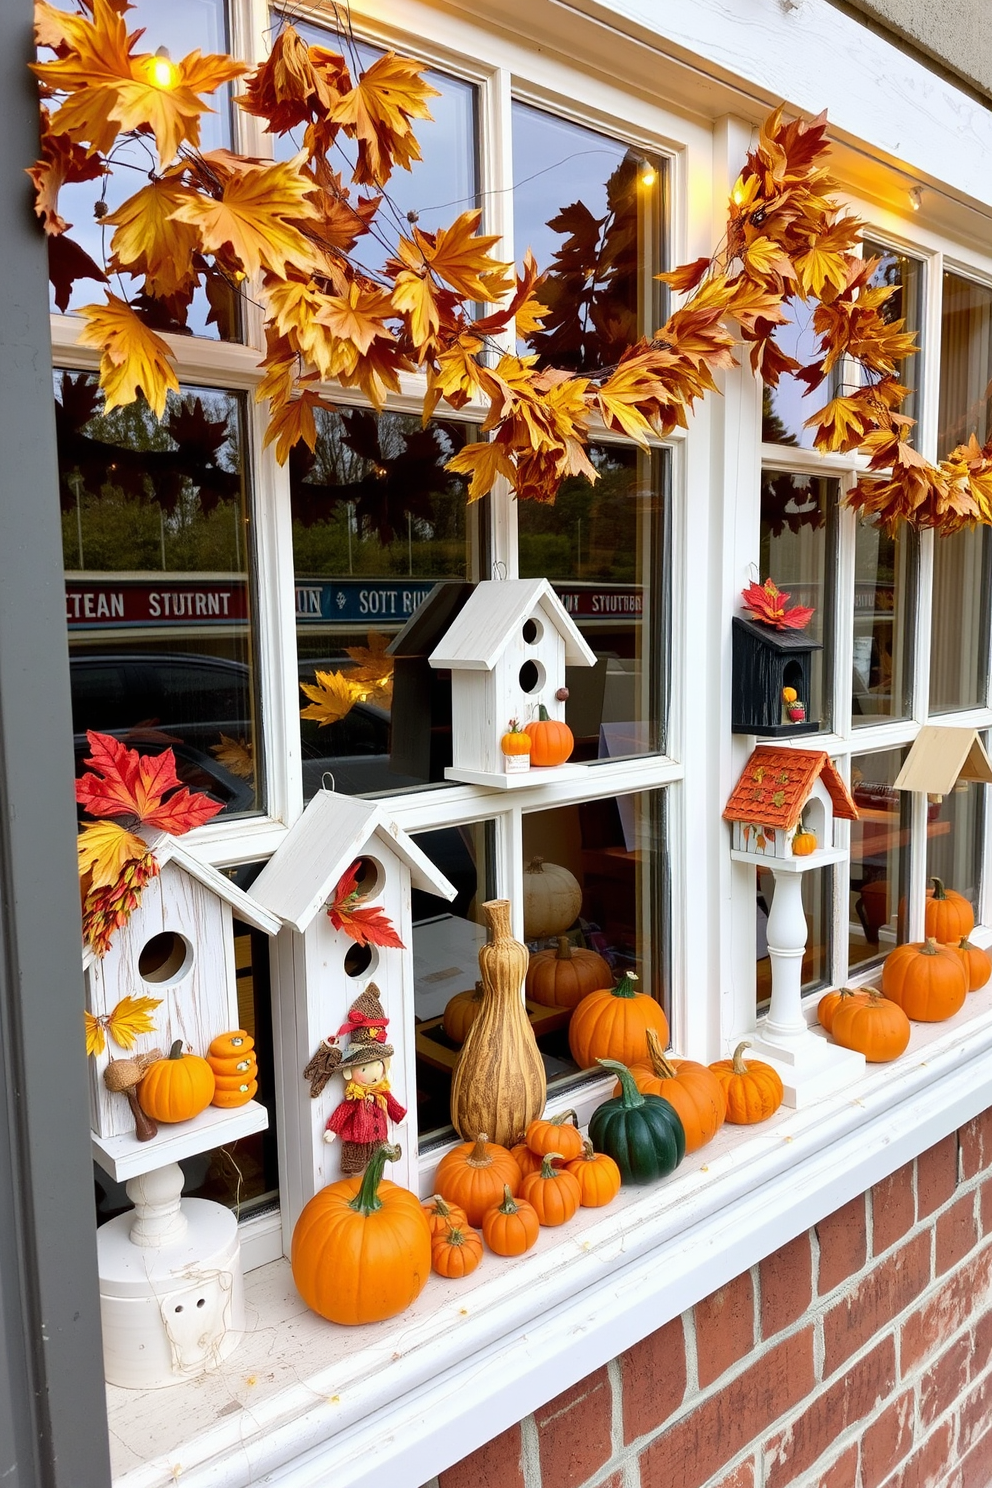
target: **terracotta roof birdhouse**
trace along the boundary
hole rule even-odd
[[[558,737],[565,728],[565,666],[594,666],[597,659],[546,579],[480,582],[430,657],[431,667],[452,670],[452,765],[444,772],[448,778],[466,782],[507,787],[529,784],[528,769],[581,771],[585,766],[565,764],[571,745],[562,745],[561,764],[556,753],[545,754],[533,732],[545,721]],[[521,763],[515,749],[506,755],[501,742],[513,721],[532,738],[532,748],[522,770],[507,762]]]
[[[348,1068],[365,1025],[359,1015],[373,1001],[382,1014],[377,1025],[384,1069],[369,1076],[375,1082],[388,1077],[389,1088],[379,1105],[391,1113],[412,1103],[415,1079],[411,888],[452,900],[457,891],[380,804],[323,790],[311,802],[252,886],[253,897],[283,923],[273,954],[274,1010],[284,1056],[301,1072],[295,1088],[285,1090],[280,1125],[281,1208],[287,1247],[300,1209],[321,1187],[340,1176],[350,1142],[326,1140],[327,1125],[342,1096],[341,1082],[330,1077]],[[416,1139],[397,1118],[389,1135],[404,1151],[393,1173],[398,1183],[416,1183]],[[396,1037],[405,1028],[410,1037]]]
[[[761,745],[753,751],[724,810],[723,817],[733,825],[733,854],[774,861],[809,860],[809,867],[818,866],[835,847],[833,824],[835,819],[856,820],[859,810],[826,752]]]

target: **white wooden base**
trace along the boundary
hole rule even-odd
[[[158,1136],[149,1142],[139,1142],[133,1133],[104,1137],[91,1133],[93,1158],[100,1167],[118,1182],[123,1182],[188,1157],[208,1151],[267,1128],[268,1114],[266,1108],[256,1101],[231,1110],[211,1106],[191,1121],[159,1126]]]
[[[450,780],[501,789],[519,789],[559,780],[581,776],[589,770],[588,763],[566,763],[552,768],[531,768],[520,772],[508,773],[503,772],[491,773],[466,767],[454,766],[445,768],[445,777]]]
[[[866,1062],[863,1055],[828,1042],[809,1030],[795,1038],[782,1038],[765,1032],[767,1020],[762,1020],[744,1056],[745,1062],[752,1056],[773,1066],[781,1077],[784,1089],[784,1105],[794,1109],[803,1109],[853,1083],[865,1074]]]
[[[731,857],[733,861],[770,869],[777,873],[781,872],[802,874],[824,866],[830,865],[847,859],[849,855],[847,848],[818,848],[811,854],[801,857],[777,858],[770,855],[738,849],[731,849]]]

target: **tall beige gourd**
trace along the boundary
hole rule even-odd
[[[451,1122],[463,1140],[473,1140],[484,1131],[492,1142],[509,1147],[521,1140],[530,1122],[543,1114],[546,1098],[546,1080],[543,1064],[524,1005],[523,988],[529,957],[526,947],[511,936],[510,907],[508,900],[494,900],[481,905],[489,930],[489,942],[480,949],[479,959],[484,991],[481,1007],[466,1037],[452,1080]]]

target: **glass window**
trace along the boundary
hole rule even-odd
[[[337,413],[316,410],[319,436],[313,453],[299,443],[289,460],[293,521],[304,784],[307,800],[314,795],[329,771],[339,792],[361,794],[444,781],[444,768],[451,763],[450,673],[432,670],[427,660],[480,576],[481,503],[467,508],[464,480],[444,470],[445,463],[473,434],[467,425],[436,420],[424,428],[417,417],[356,410]]]
[[[538,354],[541,362],[570,370],[594,370],[611,366],[640,335],[650,335],[663,319],[661,287],[653,276],[664,266],[661,229],[665,179],[663,163],[624,143],[521,103],[514,103],[512,117],[514,172],[513,203],[514,239],[519,263],[530,247],[544,276],[538,299],[550,309],[542,330],[531,336],[524,349]]]
[[[802,899],[807,928],[807,936],[801,971],[801,988],[804,993],[813,991],[829,981],[831,964],[831,870],[817,867],[801,875]],[[766,1011],[771,995],[772,970],[767,941],[767,927],[774,896],[775,884],[774,873],[764,865],[757,867],[756,878],[757,912],[756,933],[756,1000],[759,1011]]]
[[[912,793],[893,789],[906,755],[904,748],[853,756],[851,766],[851,793],[859,811],[859,819],[851,824],[850,886],[849,891],[849,967],[853,969],[883,956],[896,944],[905,940],[905,905],[909,882]]]
[[[806,384],[793,375],[783,373],[776,386],[765,385],[763,389],[762,416],[762,442],[810,449],[814,447],[814,428],[804,428],[805,422],[834,395],[834,376],[828,377],[810,396]],[[817,302],[795,299],[786,307],[791,320],[775,329],[775,340],[782,352],[805,365],[817,360],[818,337],[812,324]]]
[[[938,455],[941,459],[954,447],[967,441],[974,431],[980,445],[989,437],[990,382],[992,378],[992,289],[946,271],[943,276],[938,434]]]
[[[760,583],[771,577],[779,588],[790,595],[790,604],[814,607],[814,614],[803,634],[825,648],[813,653],[810,717],[826,729],[831,726],[832,642],[836,568],[836,516],[840,484],[834,479],[767,470],[762,477],[760,532]]]
[[[668,452],[650,454],[617,445],[593,445],[589,454],[600,478],[594,486],[582,478],[565,481],[553,506],[530,502],[517,504],[521,577],[547,576],[598,658],[595,667],[568,668],[566,718],[577,741],[573,759],[620,758],[663,749],[664,706],[662,666],[668,655],[668,592],[665,571],[664,538],[669,462]]]
[[[985,705],[988,694],[990,623],[990,567],[992,563],[992,535],[986,527],[934,538],[930,666],[930,710],[931,714]]]
[[[911,716],[913,662],[911,625],[915,607],[917,540],[906,524],[901,524],[894,537],[874,520],[858,520],[855,533],[855,575],[852,686],[852,722],[854,727],[883,720],[897,720]]]
[[[262,803],[252,620],[250,532],[246,491],[243,397],[195,386],[171,395],[161,425],[143,400],[104,416],[96,379],[86,373],[59,372],[55,381],[70,670],[77,766],[87,752],[86,729],[111,732],[147,754],[173,747],[180,777],[192,788],[207,791],[230,815],[259,810]]]
[[[987,796],[986,787],[980,783],[960,781],[947,797],[928,797],[928,824],[926,870],[928,882],[935,876],[940,878],[948,889],[954,889],[968,899],[975,913],[976,921],[980,920],[981,889]]]
[[[863,242],[864,258],[878,258],[880,262],[869,280],[871,287],[891,286],[895,291],[879,309],[887,324],[904,318],[904,331],[915,335],[919,346],[922,326],[924,266],[919,260],[866,238]],[[919,392],[923,358],[919,353],[898,363],[897,374],[900,382],[910,390],[898,412],[919,420]],[[916,430],[911,428],[905,436],[908,442],[915,443]]]

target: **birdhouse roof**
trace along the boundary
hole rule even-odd
[[[170,863],[181,869],[231,907],[240,919],[271,936],[277,934],[282,926],[277,916],[240,888],[216,868],[200,859],[181,839],[166,833],[141,834],[155,857],[161,870]]]
[[[818,650],[823,649],[822,642],[816,640],[807,633],[793,630],[780,631],[769,625],[760,623],[735,615],[732,621],[734,627],[774,651],[785,654]]]
[[[790,831],[798,825],[803,809],[817,779],[821,779],[831,799],[834,815],[840,819],[854,820],[858,818],[858,810],[843,781],[826,752],[759,745],[751,755],[723,812],[724,820],[757,823]]]
[[[408,867],[414,887],[449,900],[455,898],[457,891],[380,804],[324,790],[316,795],[253,884],[252,895],[285,924],[303,933],[331,897],[344,872],[366,851],[374,852],[377,838],[385,850],[399,858]]]
[[[950,793],[959,779],[967,781],[992,782],[992,766],[978,731],[972,728],[961,728],[927,725],[920,730],[894,783],[896,789],[925,792],[942,796]]]
[[[554,627],[564,639],[566,665],[593,666],[596,658],[546,578],[522,580],[488,580],[479,583],[429,659],[432,667],[493,671],[515,632],[530,618],[537,616]]]

